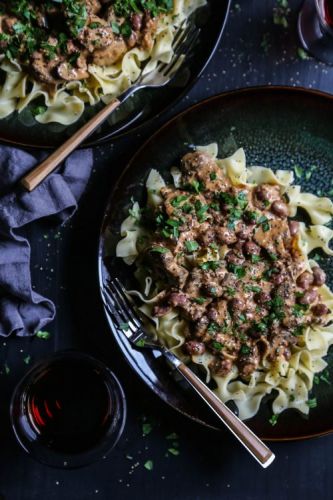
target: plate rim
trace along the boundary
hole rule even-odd
[[[127,136],[133,133],[138,133],[142,128],[151,124],[153,120],[159,119],[162,115],[175,106],[192,90],[209,64],[216,52],[219,46],[226,27],[230,12],[232,0],[226,0],[226,8],[224,18],[218,33],[216,40],[213,45],[213,48],[208,57],[197,73],[194,76],[193,80],[182,90],[178,96],[167,104],[163,108],[157,115],[151,117],[139,124],[134,126],[132,129],[129,124],[129,129],[120,123],[120,129],[105,137],[95,140],[89,140],[89,138],[80,145],[77,149],[85,149],[91,147],[96,147],[111,141],[115,141],[119,139]],[[50,151],[55,150],[58,146],[29,144],[23,141],[19,142],[9,139],[3,139],[0,135],[0,144],[24,148],[28,150],[45,150]]]
[[[185,417],[189,418],[192,422],[202,425],[206,428],[218,432],[223,431],[223,428],[215,427],[175,406],[158,392],[153,385],[145,381],[140,371],[136,369],[124,353],[125,348],[124,343],[114,332],[112,322],[104,305],[102,293],[103,281],[103,269],[107,270],[103,260],[104,236],[110,211],[111,201],[121,181],[131,167],[144,149],[161,133],[187,114],[216,100],[236,96],[249,95],[261,92],[268,94],[288,93],[301,96],[304,95],[328,101],[332,104],[333,100],[333,95],[323,91],[300,86],[276,85],[255,85],[257,86],[243,87],[215,94],[189,106],[182,111],[173,116],[163,124],[136,150],[134,154],[127,163],[112,187],[105,206],[100,227],[98,246],[98,260],[97,258],[99,290],[104,312],[109,328],[118,347],[121,351],[127,363],[136,374],[155,395],[170,407]],[[268,437],[259,434],[260,438],[268,442],[277,442],[300,441],[307,440],[332,434],[333,432],[333,426],[329,429],[308,434],[277,437]]]

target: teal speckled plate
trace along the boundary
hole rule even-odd
[[[119,229],[121,222],[126,216],[132,195],[137,201],[144,200],[144,182],[151,167],[156,168],[166,177],[171,165],[177,165],[181,157],[194,145],[202,145],[214,142],[219,143],[219,157],[227,156],[241,146],[245,149],[248,163],[284,169],[294,169],[297,173],[296,182],[302,185],[303,190],[322,195],[333,196],[333,97],[319,92],[287,87],[262,87],[236,91],[215,96],[190,108],[166,124],[143,146],[124,170],[110,197],[101,233],[99,262],[100,286],[111,275],[133,285],[133,270],[114,258],[114,247],[119,238]],[[304,417],[295,410],[288,410],[280,416],[276,425],[272,426],[269,422],[272,413],[270,397],[264,401],[257,416],[248,421],[251,428],[263,438],[273,440],[300,439],[333,432],[333,356],[328,355],[330,384],[322,380],[315,385],[310,397],[317,397],[318,406],[310,411],[309,417]],[[193,394],[189,389],[173,379],[164,360],[150,352],[132,350],[125,337],[114,332],[115,337],[127,361],[147,385],[166,402],[189,417],[207,426],[219,428],[220,424],[210,412]],[[325,257],[320,252],[316,252],[321,266],[327,271],[329,287],[333,287],[332,258]]]

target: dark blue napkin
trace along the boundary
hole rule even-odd
[[[73,153],[56,173],[52,174],[38,187],[30,193],[26,191],[20,186],[18,181],[37,164],[42,160],[45,155],[33,156],[23,151],[1,145],[0,150],[0,336],[8,336],[14,333],[20,336],[29,336],[41,329],[55,317],[55,307],[53,303],[32,290],[30,267],[30,246],[28,240],[20,234],[19,229],[35,220],[52,215],[56,215],[60,223],[69,218],[75,211],[77,207],[77,202],[85,188],[92,169],[93,155],[91,150],[84,150]]]

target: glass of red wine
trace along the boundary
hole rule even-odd
[[[333,64],[333,0],[305,0],[299,15],[298,22],[298,30],[300,39],[303,46],[307,51],[317,59],[328,64]]]
[[[102,363],[89,355],[73,351],[65,351],[53,355],[35,365],[18,384],[12,397],[10,409],[12,427],[19,443],[32,457],[49,466],[65,468],[74,468],[89,464],[105,457],[118,441],[124,428],[126,413],[125,397],[119,382],[113,373]]]

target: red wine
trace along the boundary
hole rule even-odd
[[[322,11],[325,22],[332,27],[333,27],[333,0],[321,0],[322,5],[321,6]]]
[[[66,453],[81,453],[94,447],[103,437],[110,426],[112,411],[111,396],[106,382],[98,368],[84,361],[76,359],[60,359],[53,363],[39,374],[37,378],[27,387],[26,398],[26,408],[28,421],[36,433],[40,442],[55,451]]]

